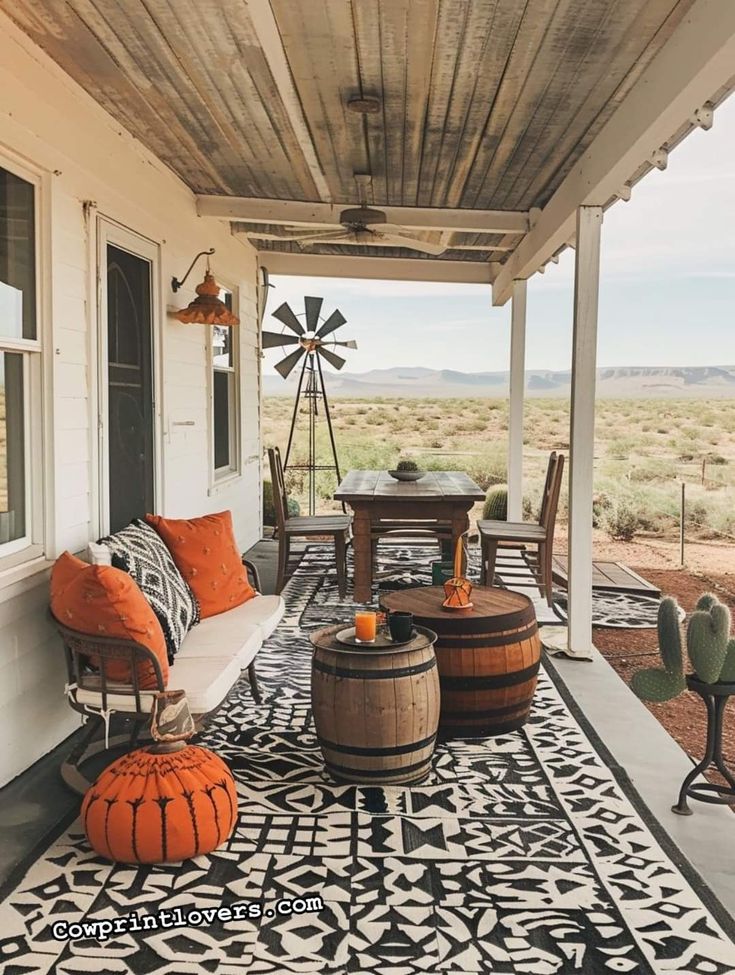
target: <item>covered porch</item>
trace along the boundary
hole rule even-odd
[[[635,185],[697,127],[707,129],[735,85],[735,8],[726,0],[631,0],[623,4],[432,0],[143,4],[104,0],[38,4],[0,0],[0,169],[7,283],[23,300],[0,303],[0,347],[6,362],[6,521],[0,547],[0,666],[7,675],[0,780],[17,823],[26,802],[39,831],[20,829],[0,907],[7,971],[136,971],[389,972],[440,971],[726,973],[732,969],[733,878],[720,853],[730,824],[726,808],[698,807],[694,819],[673,818],[670,798],[689,761],[592,648],[592,533],[597,303],[605,210],[635,195]],[[232,839],[216,852],[162,867],[111,866],[89,851],[73,800],[58,798],[60,816],[49,812],[51,753],[79,724],[66,705],[60,641],[47,612],[50,567],[65,550],[75,553],[149,510],[180,520],[230,509],[240,550],[272,570],[273,547],[261,540],[261,330],[268,274],[486,284],[488,305],[512,302],[508,450],[508,519],[522,521],[526,281],[571,246],[575,253],[569,470],[568,651],[594,661],[548,663],[528,729],[493,739],[441,742],[431,779],[420,788],[336,784],[325,773],[311,723],[308,634],[351,614],[319,544],[302,549],[284,594],[286,615],[260,648],[265,699],[257,701],[240,678],[199,741],[226,759],[235,772],[240,810]],[[201,905],[321,894],[326,910],[301,918],[144,933],[125,931],[110,944],[50,934],[45,911],[66,924],[176,906]],[[240,324],[225,336],[174,317],[193,297],[204,263],[178,288],[193,256],[213,249],[212,268]],[[147,434],[128,484],[115,464],[127,427],[110,403],[132,371]],[[111,283],[140,275],[140,315],[113,316],[125,300]],[[125,336],[146,328],[144,363],[126,360]],[[426,571],[409,552],[409,572]]]

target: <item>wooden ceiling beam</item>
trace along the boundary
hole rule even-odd
[[[280,33],[269,0],[248,0],[247,11],[274,81],[276,87],[318,193],[325,199],[331,199],[331,192],[312,137],[293,78]]]
[[[321,255],[267,251],[259,251],[258,256],[260,265],[266,267],[271,274],[323,277],[338,277],[360,279],[399,280],[425,282],[481,284],[491,285],[500,265],[490,262],[459,261],[428,259],[394,258],[336,255]]]
[[[251,222],[310,227],[332,227],[340,225],[339,217],[342,210],[356,206],[355,202],[333,203],[265,199],[214,195],[197,197],[197,213],[203,217],[211,217],[245,223]],[[485,210],[419,207],[387,206],[377,208],[386,213],[387,222],[414,229],[458,231],[472,233],[505,233],[525,234],[529,227],[528,214],[524,211]]]
[[[686,16],[553,195],[496,278],[493,288],[493,304],[504,304],[512,294],[513,280],[529,278],[574,236],[577,207],[582,206],[606,206],[618,195],[620,188],[662,147],[666,148],[699,107],[732,84],[735,61],[735,4],[730,0],[697,0]]]

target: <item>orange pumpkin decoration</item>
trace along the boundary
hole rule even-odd
[[[173,745],[156,745],[126,754],[106,768],[86,793],[81,810],[81,818],[89,843],[97,853],[109,860],[128,863],[155,863],[176,862],[213,851],[230,837],[237,818],[237,794],[232,774],[223,760],[209,750],[180,742]]]
[[[446,609],[467,609],[472,608],[471,598],[472,586],[468,579],[462,575],[463,550],[462,536],[461,535],[456,544],[454,563],[454,576],[445,582],[443,586],[446,597],[442,604]]]

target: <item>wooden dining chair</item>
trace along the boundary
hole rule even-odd
[[[351,526],[351,516],[339,513],[319,516],[289,516],[283,468],[279,447],[268,448],[269,461],[273,490],[273,496],[276,519],[276,535],[278,542],[278,567],[276,587],[276,593],[280,594],[285,584],[290,554],[290,543],[292,538],[313,538],[319,536],[332,536],[334,544],[339,595],[344,599],[347,589],[347,574],[346,551],[350,536]]]
[[[521,548],[533,547],[535,551],[524,551],[524,557],[533,577],[533,583],[545,597],[548,605],[552,606],[552,563],[554,534],[565,459],[564,455],[552,452],[549,458],[543,495],[538,523],[532,522],[513,522],[497,520],[479,520],[477,524],[481,542],[481,583],[492,585],[496,568],[518,566],[517,560],[498,558],[498,548],[501,543]]]

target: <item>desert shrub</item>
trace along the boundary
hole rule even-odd
[[[623,496],[619,496],[611,501],[609,507],[605,508],[601,516],[601,526],[612,539],[618,541],[631,541],[634,537],[639,528],[639,516],[631,498]]]
[[[273,492],[272,481],[263,479],[262,489],[263,524],[267,526],[275,526],[276,522],[276,517]],[[289,516],[296,517],[300,515],[300,506],[298,501],[292,497],[288,497],[288,506]]]
[[[719,454],[713,453],[707,454],[707,463],[710,464],[719,466],[720,465],[726,465],[728,462],[727,458]]]

